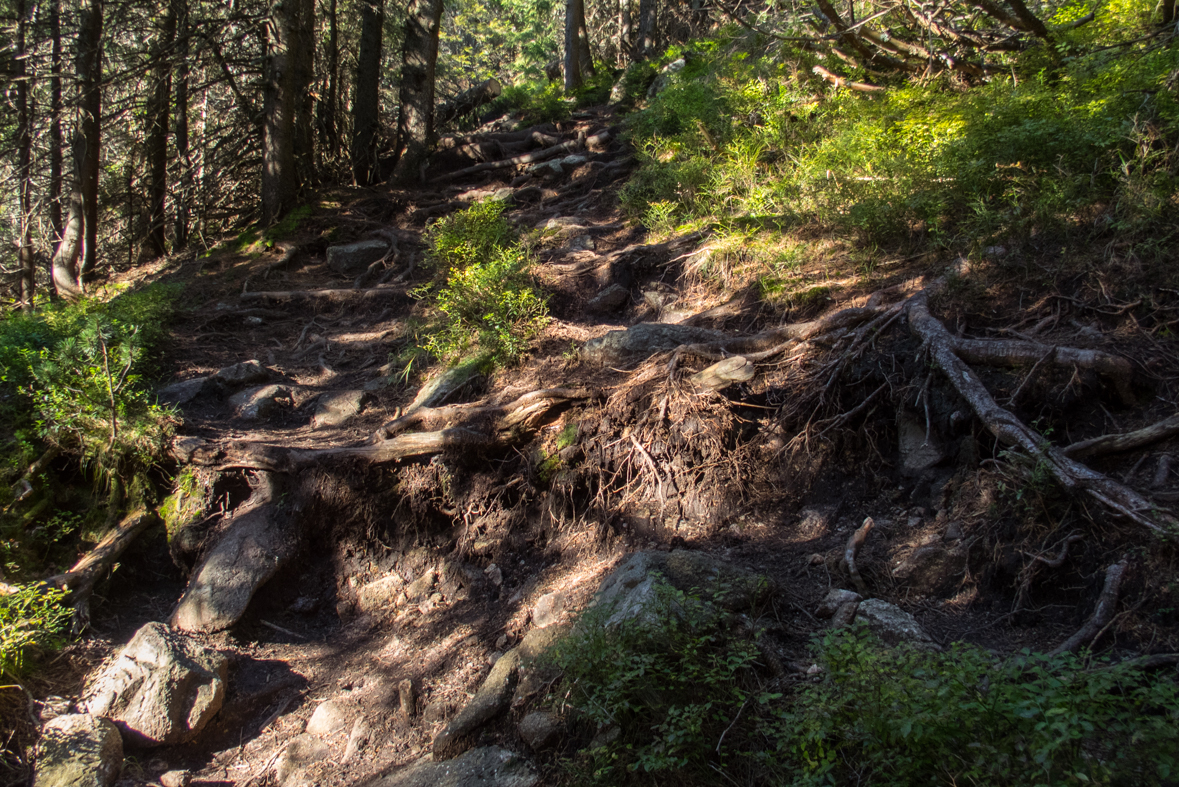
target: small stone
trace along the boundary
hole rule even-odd
[[[159,780],[162,787],[188,787],[192,779],[192,774],[186,770],[171,770],[160,775]]]
[[[407,721],[415,717],[417,713],[417,700],[415,688],[412,680],[407,678],[402,680],[398,685],[399,709],[402,716]]]
[[[611,312],[619,309],[628,302],[630,296],[627,289],[617,284],[611,284],[596,295],[587,303],[587,309],[592,312],[600,313]]]
[[[551,712],[541,711],[528,714],[521,721],[519,725],[519,731],[522,738],[533,751],[541,751],[551,746],[560,735],[562,728],[559,718]]]
[[[342,760],[342,762],[347,762],[351,760],[370,743],[372,734],[372,730],[365,717],[358,717],[353,724]]]
[[[342,701],[335,700],[329,700],[319,703],[308,722],[306,732],[317,735],[326,735],[334,733],[344,728],[347,724],[347,709]]]
[[[947,527],[943,538],[947,541],[954,541],[961,540],[964,536],[961,522],[957,521],[951,521]]]
[[[831,617],[845,604],[852,602],[858,602],[862,600],[861,595],[851,590],[843,589],[831,589],[816,610],[816,615],[821,618],[827,618]]]
[[[871,599],[859,603],[854,620],[865,622],[870,630],[888,645],[895,645],[904,642],[928,649],[940,650],[912,615],[891,604],[878,599]]]
[[[494,586],[498,587],[503,584],[503,578],[501,569],[495,564],[491,564],[485,571],[485,573]]]
[[[407,600],[414,601],[426,597],[433,590],[437,577],[437,572],[432,566],[423,575],[413,582],[406,588],[405,593]]]
[[[362,587],[357,596],[357,606],[363,613],[374,612],[392,607],[405,584],[403,579],[395,573],[391,573]]]
[[[539,628],[545,628],[561,620],[565,607],[565,598],[563,593],[559,591],[554,591],[541,597],[532,611],[532,623]]]
[[[36,764],[33,779],[33,787],[109,787],[118,777],[123,765],[123,742],[118,730],[111,721],[87,714],[65,714],[51,720],[42,728],[42,736],[37,745]]]

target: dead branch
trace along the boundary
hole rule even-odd
[[[928,308],[928,290],[922,290],[909,300],[908,311],[911,330],[922,340],[937,365],[987,428],[1003,444],[1017,447],[1035,461],[1043,464],[1060,485],[1071,492],[1084,492],[1096,499],[1109,509],[1168,538],[1173,538],[1179,531],[1179,522],[1130,488],[1074,460],[1027,426],[1012,413],[998,405],[975,373],[954,351],[955,341],[941,322],[931,315]]]
[[[1067,558],[1070,544],[1083,538],[1080,534],[1072,534],[1065,538],[1057,555],[1053,558],[1046,558],[1041,555],[1037,555],[1034,559],[1034,562],[1040,562],[1052,568],[1059,568]]]
[[[1091,641],[1112,619],[1117,602],[1120,585],[1127,566],[1127,561],[1124,557],[1119,563],[1110,565],[1107,569],[1103,588],[1094,611],[1084,626],[1048,655],[1057,656],[1074,651]]]
[[[450,101],[438,108],[434,124],[438,127],[443,127],[456,117],[469,113],[500,96],[503,90],[501,83],[496,78],[491,78],[457,95]]]
[[[813,67],[812,71],[837,87],[843,87],[860,92],[876,93],[886,91],[885,87],[851,81],[846,78],[837,75],[822,66],[817,65]]]
[[[138,535],[159,520],[154,510],[138,509],[125,517],[89,552],[74,564],[66,573],[49,578],[44,583],[70,592],[68,600],[75,610],[74,630],[77,634],[88,625],[89,619],[88,605],[90,596],[99,581]]]
[[[1161,421],[1130,433],[1105,435],[1074,443],[1062,449],[1064,454],[1073,458],[1078,458],[1103,455],[1131,450],[1168,438],[1179,433],[1179,413]]]
[[[859,549],[874,526],[874,520],[868,516],[861,525],[848,540],[844,554],[844,563],[857,590],[864,596],[869,596],[866,585],[859,572],[856,562],[856,557]]]
[[[988,340],[952,338],[954,352],[967,363],[997,366],[1036,365],[1044,361],[1066,366],[1071,365],[1094,371],[1111,381],[1123,403],[1131,404],[1135,401],[1130,388],[1130,382],[1133,376],[1133,367],[1127,359],[1097,350],[1090,350],[1068,347],[1047,345],[1031,341],[1007,340]]]

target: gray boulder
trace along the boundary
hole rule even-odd
[[[843,605],[860,602],[862,598],[860,594],[846,589],[831,589],[816,610],[816,615],[821,618],[830,618],[836,614]]]
[[[562,729],[560,719],[553,713],[546,711],[538,711],[526,715],[519,724],[519,731],[522,738],[533,751],[540,751],[553,745],[560,736]]]
[[[221,369],[213,375],[210,379],[226,388],[235,389],[266,382],[270,377],[270,372],[256,360],[248,360]]]
[[[210,383],[210,377],[204,376],[170,384],[158,390],[158,397],[161,403],[175,405],[181,405],[189,403],[205,390],[206,385]]]
[[[539,782],[539,777],[533,768],[526,760],[507,750],[493,746],[474,749],[457,758],[445,761],[437,761],[427,757],[402,770],[384,777],[375,782],[371,787],[532,787]]]
[[[716,342],[725,340],[728,336],[722,332],[710,329],[673,324],[657,323],[640,323],[625,330],[616,330],[590,340],[583,346],[580,354],[584,360],[604,365],[645,358],[656,353],[673,349],[685,344]]]
[[[86,714],[66,714],[54,718],[44,725],[41,738],[37,746],[33,787],[110,787],[119,776],[123,762],[123,744],[118,729],[109,720]]]
[[[269,418],[276,413],[285,405],[291,404],[292,391],[288,386],[273,384],[258,387],[248,388],[233,395],[229,400],[229,405],[234,409],[237,416],[245,420],[260,420]]]
[[[382,240],[367,240],[346,244],[332,246],[327,249],[326,258],[328,267],[337,273],[346,274],[358,273],[385,256],[389,249],[389,244]]]
[[[911,614],[890,603],[877,599],[870,599],[859,603],[854,620],[866,624],[869,630],[887,644],[895,646],[904,643],[924,649],[940,650],[940,648],[925,631]]]
[[[617,284],[611,284],[588,301],[586,307],[590,312],[601,313],[616,311],[625,305],[629,299],[629,290]]]
[[[220,709],[224,701],[228,660],[221,653],[203,646],[193,638],[172,630],[162,623],[152,622],[142,627],[111,664],[104,669],[88,689],[81,704],[91,715],[107,717],[115,722],[131,743],[148,746],[181,744],[193,740]]]
[[[341,425],[362,412],[364,406],[371,397],[369,392],[361,390],[346,390],[334,392],[321,396],[317,402],[315,413],[312,418],[312,428],[320,428]]]

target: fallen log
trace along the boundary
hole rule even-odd
[[[456,118],[469,113],[500,96],[503,91],[502,85],[496,78],[491,78],[457,95],[450,101],[439,107],[436,113],[435,123],[437,127],[443,127]]]
[[[159,522],[158,516],[151,510],[140,508],[125,517],[101,539],[96,546],[79,560],[66,573],[44,580],[46,584],[69,592],[68,601],[75,610],[72,629],[76,635],[89,625],[89,599],[98,582],[114,564],[135,538],[146,529]]]
[[[532,163],[540,162],[564,153],[571,153],[591,144],[595,146],[604,145],[610,138],[609,132],[604,131],[587,139],[580,136],[576,139],[534,152],[496,161],[478,164],[436,177],[432,183],[441,183],[481,172],[512,167],[517,167]]]
[[[379,287],[364,290],[346,289],[271,291],[248,292],[240,294],[240,299],[248,302],[253,301],[265,303],[274,303],[288,301],[326,301],[335,303],[355,300],[368,301],[389,298],[404,297],[406,292],[403,286]]]
[[[940,321],[933,317],[928,308],[929,288],[911,296],[907,306],[910,328],[927,347],[933,360],[987,428],[1002,444],[1016,447],[1045,468],[1059,484],[1071,492],[1083,492],[1096,499],[1110,510],[1152,530],[1165,538],[1175,538],[1179,533],[1179,521],[1130,488],[1074,460],[1026,425],[1009,411],[999,406],[975,373],[955,352],[955,340]]]
[[[855,91],[873,93],[884,92],[886,88],[879,86],[856,82],[837,75],[822,66],[817,65],[812,68],[814,73],[820,76],[837,87],[845,87]]]
[[[1105,435],[1077,442],[1063,448],[1062,452],[1073,458],[1096,456],[1132,450],[1170,437],[1179,433],[1179,413],[1161,421],[1130,433]]]

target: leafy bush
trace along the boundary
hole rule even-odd
[[[428,261],[438,270],[437,281],[414,291],[415,296],[429,300],[440,313],[440,318],[421,346],[432,355],[449,362],[458,359],[475,347],[492,362],[512,362],[520,356],[547,321],[546,299],[533,285],[527,272],[532,258],[503,214],[503,202],[488,200],[434,223],[426,234],[429,245]]]
[[[19,679],[26,669],[28,657],[40,650],[48,650],[57,648],[64,644],[64,633],[71,611],[60,603],[67,593],[56,589],[42,589],[31,585],[16,587],[12,593],[0,596],[0,678]]]
[[[758,670],[757,638],[711,603],[660,584],[655,603],[640,616],[610,629],[604,625],[610,612],[592,609],[558,650],[556,660],[566,673],[559,696],[574,706],[600,742],[566,765],[577,784],[666,783],[715,784],[718,771],[740,784],[843,785],[978,784],[982,785],[1163,784],[1179,767],[1173,740],[1179,724],[1179,687],[1172,676],[1147,674],[1128,664],[1087,663],[1076,656],[1051,657],[1024,652],[1005,661],[976,646],[957,644],[945,653],[883,645],[862,626],[831,632],[815,641],[816,659],[824,671],[788,692],[770,691]]]

